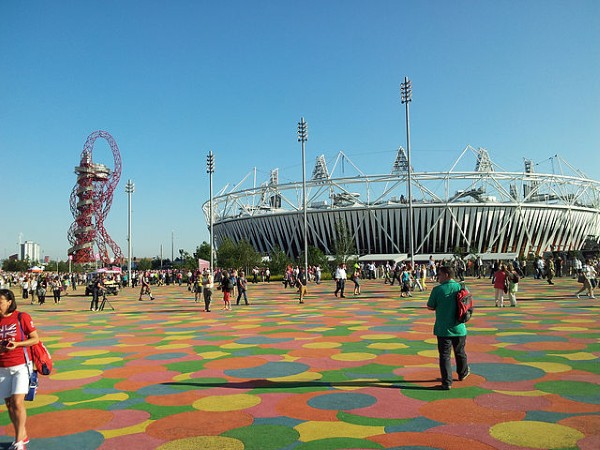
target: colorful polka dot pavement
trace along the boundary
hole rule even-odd
[[[296,289],[284,289],[281,283],[249,284],[249,305],[234,306],[232,311],[223,311],[220,293],[216,291],[211,312],[206,312],[184,285],[154,288],[155,300],[137,301],[137,290],[126,289],[117,297],[111,297],[103,312],[89,312],[89,299],[72,292],[59,304],[31,305],[19,299],[20,309],[30,313],[54,359],[54,373],[42,378],[35,401],[27,402],[29,449],[139,449],[180,450],[191,449],[262,450],[405,449],[600,449],[600,385],[598,300],[573,296],[579,285],[572,278],[557,278],[553,287],[541,280],[521,280],[517,308],[495,308],[491,280],[466,279],[476,301],[476,311],[468,326],[467,350],[471,374],[466,380],[454,382],[450,391],[436,390],[439,374],[436,340],[432,334],[434,313],[424,308],[429,292],[416,292],[413,298],[400,298],[399,287],[386,285],[381,280],[363,281],[361,296],[334,297],[332,281],[310,286],[305,304],[299,304]],[[5,406],[0,413],[0,448],[7,448],[14,435]]]

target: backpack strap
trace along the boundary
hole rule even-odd
[[[30,377],[31,375],[30,365],[32,364],[27,347],[23,347],[24,354],[25,356],[26,364],[29,375]],[[22,313],[20,311],[17,316],[18,320],[19,328],[21,332],[22,341],[26,340],[25,339],[25,334],[22,325],[21,321],[21,317]]]

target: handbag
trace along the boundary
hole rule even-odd
[[[39,383],[38,382],[38,375],[36,370],[32,370],[32,362],[30,358],[26,347],[23,347],[26,362],[26,366],[28,371],[29,377],[29,388],[27,393],[24,399],[26,401],[33,401],[35,397]],[[22,340],[26,340],[23,338],[25,337],[23,329],[20,322],[20,317],[19,319],[19,325],[21,332]]]
[[[25,396],[25,401],[33,401],[38,387],[38,376],[37,371],[31,371],[29,370],[29,366],[28,364],[29,378],[29,389],[26,395]]]
[[[586,278],[584,274],[582,273],[581,272],[578,276],[577,282],[578,281],[580,283],[584,283]]]

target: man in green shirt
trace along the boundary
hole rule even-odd
[[[453,279],[454,274],[452,268],[442,265],[438,270],[438,280],[440,284],[431,291],[427,305],[428,309],[435,311],[436,318],[433,333],[437,336],[441,377],[442,384],[436,388],[443,390],[450,390],[452,385],[451,351],[454,351],[459,382],[463,380],[470,375],[465,348],[467,332],[465,324],[457,322],[457,312],[456,295],[461,288],[460,284]]]

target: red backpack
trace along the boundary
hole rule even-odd
[[[42,375],[48,375],[52,372],[53,365],[51,356],[49,352],[41,341],[36,344],[27,348],[33,364],[35,371]],[[21,312],[18,315],[18,320],[22,335],[24,338],[24,333],[23,328],[21,322]]]
[[[457,309],[457,323],[465,323],[469,321],[473,313],[474,306],[473,299],[471,294],[464,283],[461,283],[461,288],[456,295]]]

